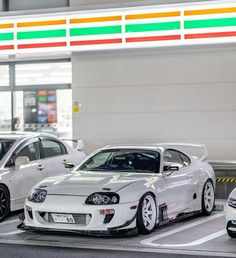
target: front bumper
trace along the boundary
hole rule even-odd
[[[125,229],[109,230],[103,231],[105,230],[99,231],[89,231],[81,230],[83,231],[77,230],[68,230],[54,229],[34,227],[30,227],[25,225],[25,223],[22,223],[18,225],[17,228],[18,229],[25,231],[29,231],[33,232],[35,231],[43,233],[59,234],[63,234],[63,235],[67,234],[71,235],[75,235],[84,236],[82,235],[89,236],[96,236],[109,237],[114,236],[114,237],[118,236],[122,236],[124,235],[129,236],[133,236],[138,234],[138,231],[136,227],[132,228]]]
[[[51,231],[71,232],[71,233],[95,235],[109,235],[132,230],[136,228],[136,215],[137,209],[132,208],[137,206],[139,202],[131,202],[113,205],[105,205],[101,206],[95,205],[86,205],[85,202],[86,197],[74,196],[58,196],[56,195],[52,196],[48,195],[43,203],[34,203],[27,200],[26,199],[24,212],[25,216],[24,223],[20,228],[24,230]],[[51,214],[71,214],[75,219],[75,223],[72,224],[68,223],[55,223],[52,218]],[[101,214],[101,210],[114,210],[113,216],[109,217],[107,215]]]
[[[226,225],[227,223],[226,227],[228,231],[229,230],[235,232],[236,232],[236,208],[234,208],[230,206],[227,203],[225,207],[226,221]]]

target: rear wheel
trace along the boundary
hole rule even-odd
[[[139,203],[137,214],[137,224],[138,232],[142,234],[147,234],[151,233],[154,229],[156,225],[157,216],[156,203],[154,198],[152,194],[148,193],[141,198],[141,199]]]
[[[5,186],[0,185],[0,222],[1,222],[6,218],[9,213],[10,209],[10,199],[8,191]]]
[[[209,179],[208,179],[205,184],[203,189],[202,198],[202,213],[207,216],[211,214],[213,210],[215,201],[215,196],[214,187],[212,181]]]

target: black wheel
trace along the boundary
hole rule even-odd
[[[1,222],[6,218],[10,211],[10,199],[8,191],[5,186],[0,185],[0,222]]]
[[[140,200],[137,213],[137,224],[138,232],[141,234],[147,234],[151,233],[154,229],[156,225],[157,216],[156,203],[154,198],[152,194],[148,193],[146,193]]]
[[[215,193],[213,184],[211,180],[209,179],[208,179],[205,184],[203,188],[202,197],[202,214],[208,216],[212,213],[214,207],[215,201]]]
[[[236,238],[236,233],[231,231],[232,230],[229,230],[227,229],[228,236],[232,238]]]

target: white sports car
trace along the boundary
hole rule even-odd
[[[228,202],[225,207],[226,221],[226,227],[228,235],[233,238],[236,238],[236,187],[231,193],[229,196],[228,201]]]
[[[34,187],[25,203],[25,220],[19,228],[27,230],[58,231],[70,231],[89,234],[113,234],[122,232],[131,233],[137,232],[147,234],[153,231],[156,225],[161,225],[179,219],[183,216],[200,212],[206,215],[211,214],[214,204],[215,174],[213,168],[206,162],[207,151],[204,145],[170,144],[134,146],[109,146],[99,150],[92,154],[73,171],[63,176],[51,177],[42,181]],[[177,146],[198,147],[202,149],[204,153],[200,158],[188,155],[178,150]]]
[[[1,132],[0,135],[0,222],[3,221],[10,211],[14,211],[23,208],[25,200],[33,186],[40,181],[45,178],[70,171],[69,169],[65,167],[66,161],[71,163],[78,164],[86,158],[86,155],[81,151],[74,149],[51,134],[38,133],[22,132],[7,132],[5,133]],[[68,163],[67,167],[72,166],[72,165]]]

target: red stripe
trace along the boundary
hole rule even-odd
[[[71,41],[70,44],[71,46],[86,45],[104,44],[122,43],[122,39],[120,38],[116,39],[110,39],[96,40],[92,40],[76,41]]]
[[[208,38],[225,37],[232,37],[236,36],[236,32],[216,32],[214,33],[205,33],[191,34],[187,34],[185,35],[185,39],[191,39],[204,38]]]
[[[54,43],[42,43],[26,44],[20,44],[18,45],[18,49],[36,48],[40,48],[55,47],[64,47],[66,46],[66,42],[58,42]]]
[[[153,41],[157,41],[174,40],[180,40],[181,38],[181,36],[179,35],[168,35],[166,36],[158,36],[142,37],[126,38],[126,41],[127,43],[132,42],[138,42]]]
[[[7,50],[14,49],[14,45],[7,45],[3,46],[0,46],[0,50]]]

